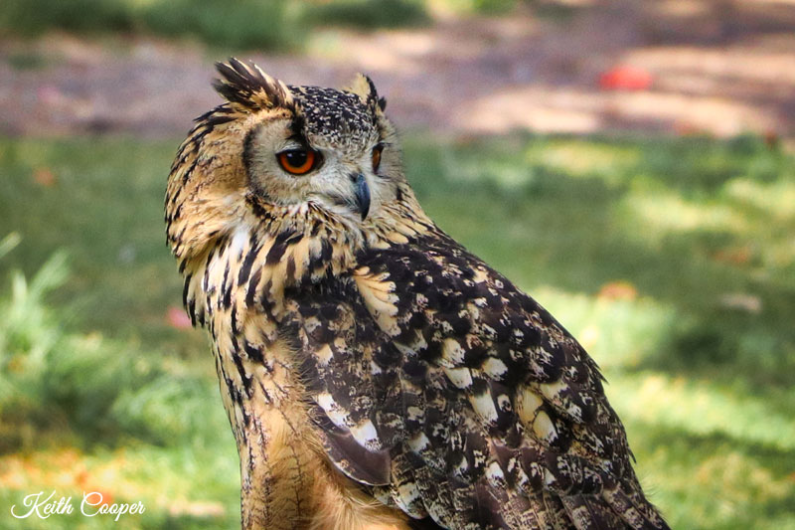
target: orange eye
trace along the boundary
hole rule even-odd
[[[372,155],[372,167],[374,172],[378,171],[380,165],[382,152],[383,150],[383,146],[379,144],[373,148]]]
[[[292,149],[277,154],[278,161],[283,169],[289,173],[296,175],[303,175],[307,173],[315,167],[318,157],[315,151],[308,149]]]

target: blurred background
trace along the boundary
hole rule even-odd
[[[208,343],[181,311],[181,280],[165,245],[162,205],[169,165],[193,118],[221,102],[210,87],[214,62],[234,54],[293,84],[344,85],[357,70],[368,73],[389,102],[388,112],[402,131],[408,175],[426,209],[438,224],[538,299],[582,342],[605,371],[609,398],[625,423],[644,487],[676,529],[795,529],[795,25],[793,0],[343,0],[4,0],[0,15],[0,528],[232,528],[238,526],[238,458],[220,398]],[[16,520],[9,510],[32,492],[74,497],[75,514]],[[101,491],[107,502],[144,502],[145,514],[112,519],[78,514],[83,491]]]

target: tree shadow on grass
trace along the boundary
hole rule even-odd
[[[770,521],[795,522],[795,502],[792,497],[793,489],[790,475],[795,466],[795,453],[720,433],[698,434],[657,424],[636,423],[630,425],[630,444],[642,450],[637,456],[641,477],[653,500],[661,504],[673,527],[738,529],[757,528],[760,523]],[[686,516],[688,520],[676,520]]]

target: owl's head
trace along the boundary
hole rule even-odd
[[[343,90],[306,86],[290,86],[270,77],[255,66],[233,60],[216,66],[221,76],[213,85],[227,102],[197,119],[197,123],[179,150],[170,175],[166,199],[166,217],[169,241],[178,258],[187,258],[203,252],[217,239],[252,227],[290,222],[300,224],[310,217],[337,224],[366,240],[367,230],[394,213],[394,208],[414,199],[404,177],[394,129],[383,113],[387,102],[379,96],[371,80],[360,74]]]

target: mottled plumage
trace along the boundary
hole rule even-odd
[[[243,524],[244,528],[659,529],[668,527],[644,496],[633,470],[624,428],[605,398],[597,365],[563,327],[532,299],[437,228],[421,209],[404,177],[394,130],[384,114],[385,103],[369,79],[359,75],[348,90],[288,86],[234,59],[217,67],[222,77],[215,86],[228,102],[200,117],[178,153],[167,185],[166,216],[168,239],[185,279],[184,303],[194,323],[210,330],[224,400],[241,456]]]

